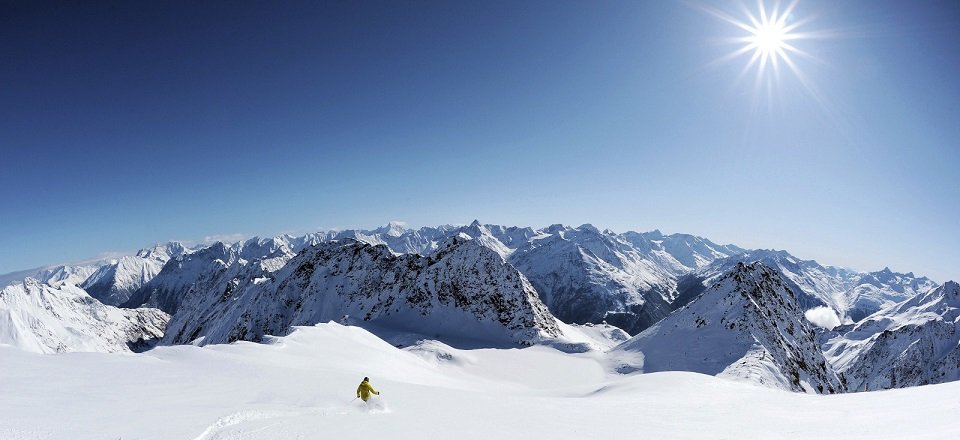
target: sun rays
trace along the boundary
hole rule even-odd
[[[818,101],[822,101],[814,86],[801,69],[798,60],[802,59],[815,62],[820,61],[797,45],[802,41],[829,37],[830,33],[804,31],[803,27],[810,23],[810,18],[797,18],[795,11],[799,0],[793,0],[784,7],[778,0],[768,7],[768,2],[758,0],[755,9],[751,9],[745,4],[740,4],[740,9],[736,15],[708,7],[703,8],[710,14],[734,26],[740,35],[722,40],[736,47],[711,64],[720,64],[739,59],[747,59],[737,79],[738,84],[753,71],[754,75],[754,90],[759,92],[765,89],[770,93],[780,84],[786,71],[802,85]]]

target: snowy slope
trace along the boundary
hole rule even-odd
[[[254,265],[230,278],[222,278],[218,287],[191,291],[171,321],[163,344],[187,343],[201,337],[203,343],[220,343],[241,340],[259,341],[266,335],[284,335],[292,325],[308,325],[331,320],[341,320],[435,337],[448,341],[474,341],[479,344],[531,344],[545,338],[561,336],[557,324],[526,279],[495,252],[464,233],[449,239],[428,257],[412,254],[397,256],[384,245],[375,246],[351,240],[323,243],[306,249],[273,274]]]
[[[119,305],[127,302],[132,294],[159,273],[165,263],[171,259],[179,257],[191,251],[178,242],[172,242],[141,250],[134,256],[124,256],[101,267],[78,285],[93,297],[108,305]]]
[[[855,325],[841,327],[826,336],[825,352],[837,370],[844,375],[851,390],[858,391],[904,387],[960,380],[960,289],[956,282],[948,282],[939,288],[914,297],[872,315]]]
[[[645,372],[668,371],[690,371],[739,379],[795,391],[830,393],[843,391],[843,387],[821,353],[812,326],[803,318],[803,309],[798,305],[795,294],[778,272],[760,263],[744,264],[740,263],[689,304],[618,347],[618,351],[643,353],[642,364],[632,366]]]
[[[621,438],[689,439],[790,438],[865,440],[888,439],[954,439],[957,431],[956,416],[960,382],[884,392],[825,395],[790,393],[688,372],[623,375],[609,373],[595,352],[573,355],[542,347],[513,350],[461,350],[445,347],[440,358],[422,346],[398,349],[360,328],[321,323],[264,344],[238,343],[228,345],[160,347],[134,356],[96,353],[43,356],[0,347],[0,415],[0,436],[6,440],[169,439],[404,439]],[[352,401],[357,384],[366,375],[382,394],[367,404]]]
[[[119,352],[144,349],[161,336],[169,316],[157,309],[122,309],[104,305],[88,295],[81,289],[66,282],[58,282],[53,285],[29,278],[21,283],[5,287],[0,293],[0,344],[7,344],[24,350],[42,353],[77,351]]]

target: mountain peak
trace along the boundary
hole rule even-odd
[[[739,262],[690,303],[621,345],[618,349],[644,353],[643,366],[636,367],[646,372],[665,371],[691,371],[743,380],[796,391],[831,393],[842,391],[843,387],[823,356],[811,325],[807,322],[793,292],[777,271],[759,262],[745,263]]]
[[[398,221],[391,221],[386,225],[378,228],[373,231],[374,233],[379,234],[385,235],[393,237],[399,237],[408,231],[405,227],[406,223]]]
[[[151,247],[139,250],[136,254],[137,257],[155,259],[159,261],[164,261],[175,258],[188,252],[188,248],[181,242],[177,241],[173,241],[165,243],[158,243]]]
[[[566,229],[566,227],[562,224],[556,223],[558,224],[553,224],[544,229],[546,232],[551,234],[555,234]]]
[[[586,224],[583,224],[576,229],[578,229],[582,231],[587,231],[595,233],[600,233],[599,229],[593,225],[588,223],[584,223]]]

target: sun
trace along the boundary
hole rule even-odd
[[[743,53],[753,52],[747,67],[757,66],[759,75],[763,74],[768,66],[773,66],[774,73],[778,73],[779,64],[783,63],[788,65],[791,69],[796,71],[796,66],[790,55],[801,53],[798,49],[787,41],[800,38],[800,34],[793,33],[800,23],[799,22],[787,23],[796,5],[796,0],[781,12],[778,2],[769,14],[762,0],[758,4],[756,16],[749,11],[745,11],[747,21],[738,21],[734,23],[748,34],[738,40],[744,45],[738,52]]]
[[[704,8],[707,12],[735,26],[740,35],[725,40],[737,46],[730,52],[715,62],[724,62],[744,57],[748,59],[741,76],[752,70],[756,72],[756,87],[760,88],[763,84],[769,85],[780,80],[781,66],[786,66],[807,89],[813,89],[802,73],[797,63],[798,58],[816,59],[796,46],[796,41],[828,37],[826,32],[801,32],[800,28],[810,21],[806,19],[796,19],[795,10],[799,0],[794,0],[784,7],[778,0],[769,6],[764,0],[758,0],[755,9],[750,9],[742,3],[740,13],[733,15],[716,9]]]
[[[758,28],[754,29],[752,35],[747,38],[748,43],[763,55],[771,56],[776,55],[786,47],[785,41],[788,36],[786,28],[782,23],[769,23]]]

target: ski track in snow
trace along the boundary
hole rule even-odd
[[[351,403],[345,406],[345,410],[339,410],[335,407],[314,408],[305,410],[248,410],[236,412],[220,418],[208,427],[198,436],[192,440],[227,440],[240,439],[245,435],[268,429],[276,426],[281,423],[272,424],[253,430],[242,429],[242,425],[252,422],[270,419],[298,417],[305,416],[316,416],[347,415],[353,410],[370,414],[380,414],[392,412],[382,400],[376,400],[365,404],[355,404]]]

